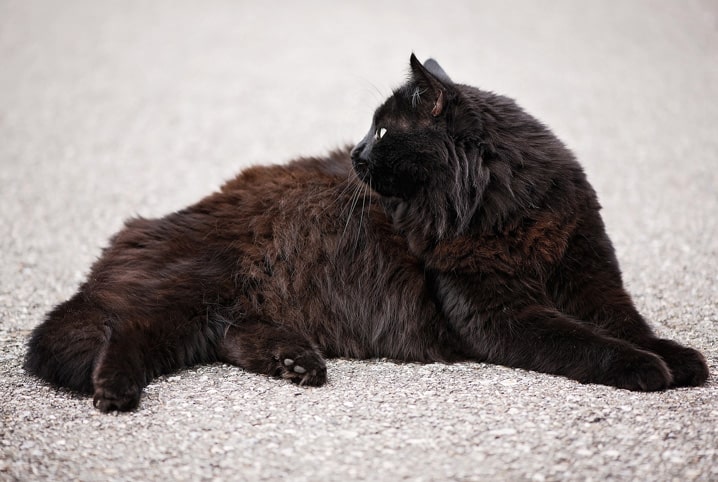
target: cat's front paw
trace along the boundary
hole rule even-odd
[[[659,355],[667,364],[672,374],[673,378],[672,386],[676,387],[687,386],[699,386],[704,384],[708,380],[709,372],[705,359],[701,353],[696,350],[681,345],[674,341],[666,339],[655,339],[650,342],[648,348]]]
[[[99,378],[94,381],[95,388],[94,391],[93,404],[96,408],[105,413],[113,411],[130,411],[135,409],[139,404],[141,393],[140,387],[128,377],[117,374],[108,378]]]
[[[608,369],[601,378],[600,383],[634,391],[659,391],[668,388],[672,382],[672,374],[666,363],[658,356],[645,350],[631,349],[621,353],[613,359]]]
[[[321,355],[314,350],[298,351],[283,351],[274,357],[277,364],[277,375],[299,385],[316,386],[322,386],[326,381],[326,374],[327,374],[325,362]]]

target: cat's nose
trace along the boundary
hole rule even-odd
[[[361,141],[353,148],[350,155],[352,160],[354,164],[361,162],[366,163],[368,160],[368,153],[367,144],[365,141]]]
[[[357,162],[360,158],[361,154],[365,147],[364,143],[361,142],[355,146],[352,150],[350,155],[352,160],[352,161]]]

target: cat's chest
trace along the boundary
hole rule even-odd
[[[447,272],[523,274],[544,272],[546,268],[556,263],[563,257],[571,235],[575,228],[576,220],[548,215],[526,221],[512,228],[482,234],[464,235],[440,241],[427,255],[427,262],[435,270]]]

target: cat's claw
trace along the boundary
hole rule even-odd
[[[322,356],[313,351],[307,351],[296,356],[288,357],[279,357],[282,361],[279,371],[279,375],[283,378],[288,379],[294,383],[301,385],[316,386],[323,385],[326,381],[326,366]]]

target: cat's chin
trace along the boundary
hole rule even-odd
[[[382,204],[395,230],[405,237],[410,252],[417,256],[421,256],[429,245],[433,244],[434,234],[433,224],[429,218],[420,214],[410,199],[403,199],[399,197],[382,196]]]
[[[395,202],[401,202],[406,203],[410,201],[410,197],[404,193],[392,189],[381,183],[373,181],[369,173],[363,174],[355,169],[355,172],[359,180],[370,188],[382,198],[388,202],[394,203]]]
[[[365,161],[357,160],[352,159],[352,168],[355,174],[359,180],[363,183],[371,185],[370,173],[368,167],[367,163]]]
[[[375,192],[384,198],[401,200],[402,201],[409,201],[419,195],[421,189],[420,184],[413,180],[407,176],[401,176],[394,173],[387,172],[383,172],[370,165],[370,161],[366,161],[361,159],[353,159],[352,164],[353,170],[358,179],[363,183],[367,185]]]

